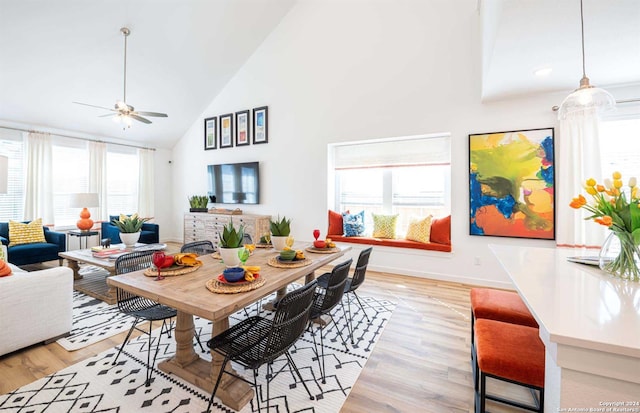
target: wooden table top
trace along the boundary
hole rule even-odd
[[[320,254],[305,251],[305,256],[311,261],[311,265],[295,268],[276,268],[267,264],[268,259],[277,256],[278,252],[271,249],[256,249],[251,257],[247,260],[246,265],[252,266],[257,265],[261,266],[260,276],[266,280],[264,285],[252,291],[233,294],[219,294],[209,291],[206,287],[206,283],[209,279],[216,278],[220,275],[225,267],[219,259],[215,259],[209,254],[198,257],[204,263],[198,270],[184,275],[167,277],[160,281],[155,281],[155,277],[146,276],[140,271],[109,277],[107,283],[112,286],[118,287],[174,308],[180,311],[214,321],[223,319],[250,304],[282,288],[321,267],[342,256],[351,247],[345,247],[334,253],[330,254]],[[298,249],[304,249],[306,244],[293,246]]]

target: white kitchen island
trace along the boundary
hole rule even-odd
[[[606,274],[597,267],[568,262],[567,256],[594,255],[594,250],[562,248],[539,248],[502,245],[489,245],[539,324],[540,336],[546,347],[545,396],[545,412],[552,413],[566,411],[640,412],[640,283],[621,281]]]

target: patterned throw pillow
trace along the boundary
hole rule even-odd
[[[384,215],[372,214],[374,223],[374,228],[372,236],[376,238],[396,239],[396,226],[398,218],[398,214],[392,215]]]
[[[364,220],[364,211],[357,214],[343,213],[343,228],[344,236],[348,237],[359,236],[363,236],[365,231]]]
[[[430,214],[429,216],[422,218],[411,218],[408,228],[407,233],[405,239],[425,243],[429,243],[430,240],[432,217]]]
[[[32,243],[42,243],[46,242],[44,231],[42,224],[42,219],[39,218],[26,224],[16,221],[9,221],[9,238],[10,240],[9,247],[16,245]]]

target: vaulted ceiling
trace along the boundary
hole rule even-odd
[[[0,0],[0,123],[78,132],[88,136],[124,139],[157,147],[172,147],[295,4],[297,0],[91,0]],[[482,30],[483,101],[490,101],[528,94],[556,91],[570,91],[577,87],[582,73],[579,0],[478,0]],[[586,71],[593,84],[599,86],[640,84],[640,0],[584,0]],[[150,118],[152,125],[136,124],[124,132],[121,126],[102,117],[108,110],[73,104],[74,101],[110,108],[123,97],[123,63],[124,43],[120,27],[129,27],[127,66],[127,102],[138,110],[168,113],[169,118]],[[544,77],[536,77],[533,71],[549,66],[552,72]]]

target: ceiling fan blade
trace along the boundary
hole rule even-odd
[[[100,106],[83,103],[74,101],[74,102],[71,103],[82,105],[98,108],[111,111],[114,112],[115,110],[111,108],[108,108]]]
[[[164,113],[152,112],[137,111],[138,114],[153,117],[168,117],[168,115]]]
[[[147,124],[151,124],[152,122],[147,119],[144,118],[140,116],[133,114],[128,115],[133,119],[134,119]]]

